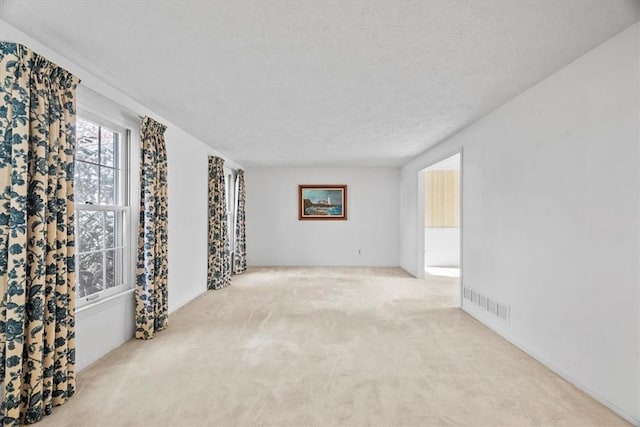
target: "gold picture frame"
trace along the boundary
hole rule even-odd
[[[323,185],[298,185],[298,202],[299,220],[347,220],[347,185]]]

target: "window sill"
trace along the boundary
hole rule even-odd
[[[113,305],[119,300],[125,297],[133,294],[135,289],[131,288],[133,289],[128,289],[116,294],[96,301],[78,308],[76,308],[76,315],[82,317],[93,312],[100,311],[109,307]]]

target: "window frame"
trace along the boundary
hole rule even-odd
[[[235,251],[235,222],[237,211],[237,171],[231,168],[224,167],[225,181],[225,187],[227,206],[227,217],[228,225],[230,258],[233,266],[233,258]]]
[[[121,294],[131,291],[134,285],[134,266],[132,258],[133,249],[132,229],[133,223],[131,178],[132,134],[127,124],[120,125],[107,118],[102,114],[79,108],[76,114],[76,120],[82,119],[119,134],[117,167],[119,171],[117,205],[105,205],[74,202],[76,252],[76,309],[83,309]],[[122,284],[81,297],[77,294],[80,276],[79,261],[80,256],[79,245],[79,211],[92,212],[114,212],[114,216],[121,212],[123,216],[122,225],[122,230],[118,238],[122,240]],[[107,250],[103,247],[99,253],[103,253]],[[114,249],[120,247],[114,244]],[[103,273],[105,268],[103,264]]]

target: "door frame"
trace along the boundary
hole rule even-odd
[[[425,214],[426,205],[424,180],[427,169],[442,161],[459,154],[460,158],[459,202],[460,233],[459,244],[460,273],[459,288],[460,307],[462,307],[463,299],[462,291],[463,287],[464,264],[463,255],[464,227],[464,211],[463,207],[464,199],[464,152],[463,147],[459,147],[445,155],[439,157],[418,172],[418,205],[417,220],[418,230],[417,247],[418,251],[417,262],[417,276],[420,280],[425,278]]]

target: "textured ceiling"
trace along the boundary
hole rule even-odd
[[[496,108],[639,19],[638,0],[404,1],[269,1],[216,2],[194,1],[55,1],[5,0],[0,7],[0,17],[68,58],[245,166],[398,166]]]

